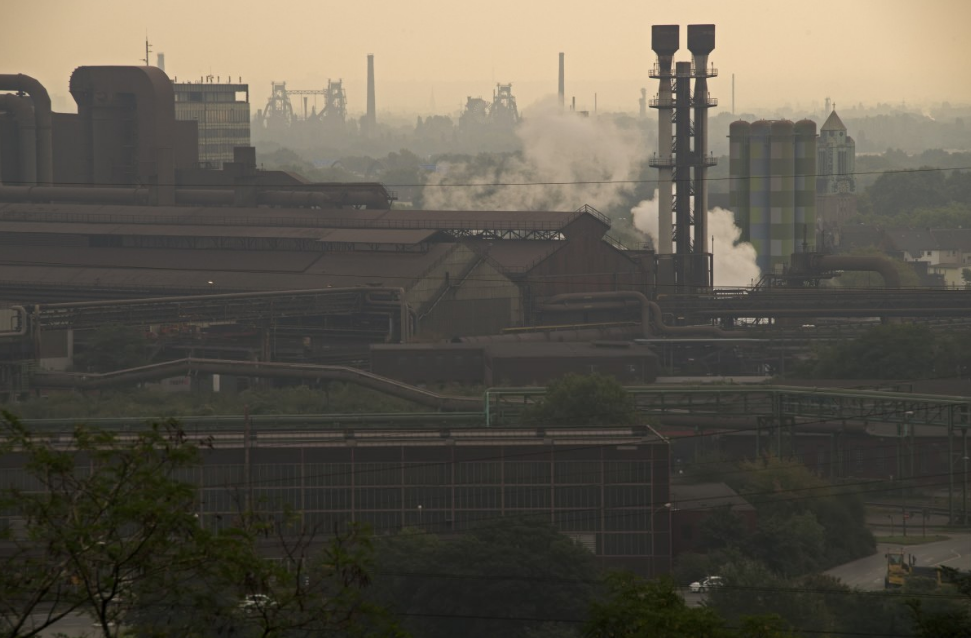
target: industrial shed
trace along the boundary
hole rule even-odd
[[[602,217],[587,210],[564,212],[494,212],[300,209],[253,207],[148,206],[10,202],[0,204],[0,261],[4,274],[0,283],[0,300],[18,303],[48,303],[80,300],[259,291],[300,290],[368,286],[403,289],[412,317],[413,339],[446,340],[457,336],[495,334],[503,329],[533,324],[532,306],[538,299],[558,291],[647,290],[651,270],[603,240],[609,225]]]

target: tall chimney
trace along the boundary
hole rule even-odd
[[[564,52],[559,52],[559,70],[558,93],[558,99],[561,110],[564,106],[565,94],[565,77],[564,56]]]
[[[674,102],[672,90],[672,80],[674,76],[672,69],[673,57],[679,47],[679,25],[652,25],[652,48],[657,55],[657,62],[649,76],[659,80],[658,95],[650,106],[658,109],[658,149],[654,164],[658,169],[658,202],[659,220],[658,241],[655,247],[657,254],[671,254],[673,250],[673,229],[672,218],[673,196],[673,138],[672,125]]]
[[[157,67],[164,72],[165,70],[165,55],[162,51],[157,54]]]
[[[375,94],[374,67],[374,58],[373,54],[368,54],[367,59],[367,113],[366,120],[369,133],[373,132],[375,127],[376,121]]]
[[[715,46],[715,24],[688,25],[688,47],[692,54],[692,74],[694,78],[693,105],[694,117],[694,170],[693,253],[707,253],[709,241],[707,229],[707,166],[715,162],[708,156],[707,121],[708,109],[716,104],[709,96],[707,78],[716,76],[715,69],[708,69],[708,56]]]

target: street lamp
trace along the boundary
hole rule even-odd
[[[421,528],[423,524],[422,523],[422,515],[423,507],[420,503],[417,507],[419,518],[419,527]]]

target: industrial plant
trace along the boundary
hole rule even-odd
[[[785,373],[818,343],[859,333],[871,323],[962,318],[971,313],[971,291],[904,288],[893,262],[884,256],[830,255],[818,239],[825,224],[838,222],[854,206],[854,143],[834,109],[818,131],[812,120],[736,121],[730,128],[730,204],[743,241],[753,245],[762,278],[749,288],[715,288],[708,191],[716,158],[709,148],[709,110],[719,105],[708,84],[714,81],[715,24],[691,24],[686,29],[687,54],[680,57],[681,25],[654,25],[651,44],[657,60],[644,74],[658,82],[653,99],[641,88],[641,115],[657,110],[657,148],[646,161],[657,173],[658,232],[653,246],[625,244],[596,201],[577,201],[563,210],[431,210],[399,207],[393,187],[376,182],[330,183],[258,166],[254,138],[263,130],[305,137],[347,135],[352,101],[339,78],[310,89],[274,82],[267,103],[250,118],[250,85],[206,76],[198,82],[176,82],[153,66],[78,66],[69,79],[77,114],[53,112],[47,88],[25,74],[0,74],[0,397],[9,398],[185,379],[190,386],[229,390],[294,384],[351,383],[414,402],[427,411],[397,415],[276,415],[220,422],[216,417],[185,420],[190,432],[217,435],[205,467],[227,472],[301,475],[339,466],[346,476],[367,468],[369,484],[299,485],[299,500],[307,516],[323,522],[365,521],[382,531],[420,524],[441,532],[460,531],[489,516],[541,512],[605,562],[653,575],[670,571],[677,517],[671,510],[671,459],[696,444],[676,440],[685,433],[719,432],[722,448],[740,456],[772,451],[802,456],[821,476],[883,476],[889,468],[871,463],[875,423],[900,428],[896,476],[919,477],[934,466],[954,469],[957,434],[971,425],[971,403],[954,396],[745,384]],[[567,373],[604,373],[633,388],[638,408],[653,426],[526,427],[515,420],[551,381]],[[103,325],[141,329],[154,358],[149,365],[114,371],[77,370],[74,357]],[[522,118],[510,82],[496,84],[491,100],[468,96],[459,129],[514,131]],[[365,137],[377,134],[375,57],[368,54],[366,107],[357,129]],[[857,291],[822,284],[853,271],[871,273],[884,287]],[[204,526],[229,513],[217,485],[205,482]],[[567,114],[564,53],[559,54],[558,105]],[[625,513],[622,522],[581,515],[589,508]],[[440,383],[482,387],[474,396],[453,394]],[[677,378],[732,381],[719,386],[678,385]],[[267,489],[271,503],[285,498]]]

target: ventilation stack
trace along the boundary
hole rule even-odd
[[[659,223],[656,250],[657,254],[669,255],[673,252],[671,212],[673,208],[673,171],[674,163],[672,155],[674,143],[672,125],[674,101],[672,94],[672,80],[674,76],[672,70],[673,57],[679,47],[679,25],[652,25],[652,48],[657,56],[657,61],[650,74],[651,78],[660,80],[657,97],[650,102],[650,107],[658,110],[658,151],[649,164],[658,169],[658,201]]]
[[[376,121],[375,92],[374,65],[374,58],[373,54],[368,54],[367,59],[367,105],[366,124],[368,134],[373,134],[375,129]]]
[[[558,88],[558,100],[560,109],[562,110],[564,106],[565,94],[565,81],[564,52],[559,52],[559,65]]]
[[[715,77],[717,73],[714,68],[708,69],[708,56],[715,46],[715,24],[703,24],[699,25],[688,25],[688,48],[692,55],[692,74],[694,78],[694,92],[692,102],[694,114],[694,175],[693,186],[694,204],[693,227],[694,232],[693,253],[709,253],[707,222],[708,201],[707,194],[707,167],[715,165],[715,159],[709,155],[707,129],[708,109],[717,105],[717,100],[710,99],[707,83],[708,77]]]

